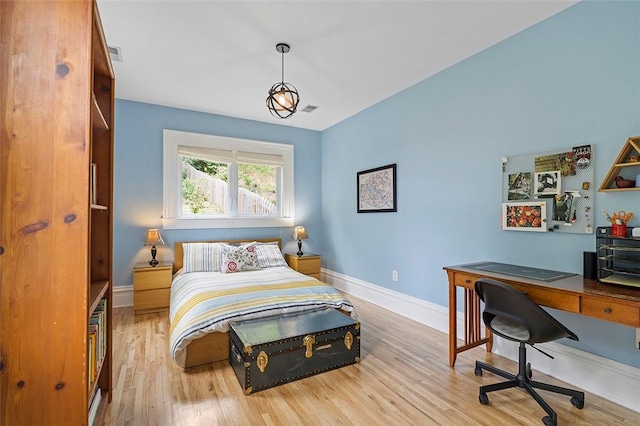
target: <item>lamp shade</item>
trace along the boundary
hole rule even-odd
[[[158,229],[149,229],[147,235],[144,245],[147,246],[163,245],[165,244],[160,234]]]
[[[299,240],[308,238],[308,236],[304,227],[302,226],[297,226],[295,227],[294,228],[293,235],[293,239]]]

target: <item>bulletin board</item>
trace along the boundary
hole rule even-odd
[[[503,230],[535,232],[552,232],[592,234],[594,229],[595,167],[593,145],[581,145],[561,150],[502,158],[502,196],[501,225]]]

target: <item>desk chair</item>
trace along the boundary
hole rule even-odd
[[[534,344],[556,340],[566,337],[577,341],[578,337],[520,291],[509,285],[495,280],[483,278],[477,281],[475,285],[476,292],[485,305],[484,311],[482,315],[484,323],[495,334],[511,341],[519,342],[519,370],[517,375],[512,374],[476,360],[475,375],[481,377],[483,369],[508,379],[508,381],[479,387],[479,402],[484,405],[490,403],[486,393],[514,387],[524,388],[548,414],[542,420],[546,426],[557,426],[557,414],[539,395],[533,388],[536,388],[571,396],[571,403],[580,410],[584,407],[584,393],[579,391],[556,386],[531,380],[532,374],[531,366],[526,361],[526,343],[548,356],[552,357],[534,346]]]

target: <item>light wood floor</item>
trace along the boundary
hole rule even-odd
[[[542,425],[543,410],[521,389],[511,389],[489,394],[491,403],[485,407],[478,402],[478,386],[503,380],[485,372],[484,377],[474,376],[474,361],[479,359],[510,371],[518,369],[516,363],[477,348],[460,355],[453,370],[447,364],[447,335],[350,296],[357,308],[362,326],[362,362],[284,385],[245,396],[231,367],[225,361],[184,371],[174,365],[168,352],[169,328],[167,313],[134,316],[131,308],[114,309],[114,381],[113,400],[107,409],[104,425],[325,425]],[[559,425],[636,425],[640,423],[640,414],[588,393],[584,409],[579,410],[572,406],[568,398],[541,391],[541,395],[558,413]],[[534,380],[570,386],[541,374],[536,374],[534,365]]]

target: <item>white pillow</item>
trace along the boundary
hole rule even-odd
[[[225,244],[222,245],[221,250],[221,267],[220,272],[225,273],[231,273],[261,269],[258,260],[255,243],[249,243],[236,246]]]
[[[282,266],[288,266],[279,247],[277,242],[269,242],[267,243],[257,243],[256,248],[258,259],[259,267],[264,268]]]
[[[183,267],[185,273],[194,272],[219,272],[221,268],[220,265],[220,255],[222,243],[183,243]]]

